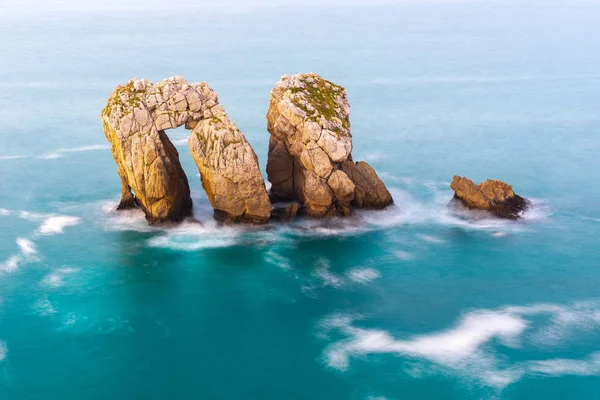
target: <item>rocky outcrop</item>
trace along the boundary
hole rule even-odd
[[[127,208],[138,205],[143,209],[150,223],[178,222],[191,214],[192,204],[188,182],[178,158],[178,152],[166,135],[165,130],[185,125],[186,129],[192,129],[189,145],[202,177],[202,183],[214,208],[234,220],[248,220],[254,222],[266,222],[270,214],[270,202],[259,170],[257,157],[243,135],[229,119],[218,101],[217,94],[204,82],[189,84],[179,75],[154,84],[144,79],[133,79],[113,91],[101,115],[105,135],[111,144],[111,151],[117,164],[122,186],[122,197],[119,208]]]
[[[311,73],[283,77],[271,92],[270,104],[267,116],[267,129],[271,135],[270,139],[267,168],[268,178],[272,185],[271,194],[278,198],[299,200],[305,213],[317,217],[349,214],[352,207],[381,209],[392,203],[392,197],[373,169],[365,162],[354,163],[351,156],[352,146],[349,117],[350,109],[344,88]]]
[[[519,218],[521,213],[529,206],[529,200],[515,194],[511,186],[501,181],[488,179],[478,185],[472,181],[464,177],[454,176],[450,187],[455,193],[454,197],[462,202],[467,207],[473,209],[487,210],[497,217],[513,219]]]

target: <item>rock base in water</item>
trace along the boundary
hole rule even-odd
[[[284,207],[275,207],[272,212],[272,219],[277,220],[280,222],[284,222],[289,223],[294,222],[298,213],[300,207],[298,203],[294,203]]]
[[[527,199],[515,194],[511,186],[502,181],[489,179],[478,185],[469,179],[464,177],[454,176],[453,180],[450,186],[455,193],[454,198],[460,200],[462,204],[468,208],[488,211],[493,215],[500,218],[513,219],[518,219],[527,208],[531,202]]]

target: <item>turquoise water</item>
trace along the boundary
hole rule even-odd
[[[344,6],[337,4],[269,4],[172,7],[153,3],[150,9],[128,13],[104,9],[16,10],[0,15],[0,394],[1,399],[191,399],[600,399],[600,195],[598,154],[600,150],[600,5],[592,2],[407,2]],[[157,80],[179,73],[190,81],[206,80],[219,93],[221,103],[255,148],[264,171],[268,140],[265,117],[269,91],[282,74],[314,71],[348,88],[355,158],[369,160],[392,191],[397,207],[327,224],[305,220],[293,226],[273,225],[269,228],[219,227],[211,220],[211,210],[185,142],[186,130],[168,132],[177,145],[192,189],[196,217],[204,223],[165,230],[149,228],[139,212],[115,213],[121,185],[98,116],[112,88],[134,76]],[[518,193],[533,200],[534,206],[520,222],[503,222],[448,210],[449,182],[455,173],[479,180],[491,177],[512,183]]]

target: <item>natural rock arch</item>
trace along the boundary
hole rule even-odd
[[[258,166],[258,158],[242,133],[229,118],[220,104],[216,92],[204,82],[189,84],[179,75],[154,84],[145,79],[132,79],[126,84],[114,90],[101,114],[104,132],[111,145],[112,154],[117,164],[122,187],[122,194],[119,208],[126,208],[138,205],[144,210],[147,220],[151,223],[178,222],[192,214],[192,204],[188,181],[179,161],[178,152],[166,135],[165,130],[182,126],[192,130],[189,141],[189,147],[200,172],[203,186],[213,207],[230,220],[263,223],[269,221],[271,206],[264,182]]]

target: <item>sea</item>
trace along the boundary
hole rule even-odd
[[[525,400],[600,400],[600,3],[596,1],[431,0],[155,1],[4,0],[0,8],[0,399],[176,399]],[[140,210],[116,212],[121,182],[98,116],[113,88],[135,77],[157,81],[180,73],[188,82],[206,81],[218,92],[220,102],[256,150],[264,177],[269,137],[265,123],[270,91],[282,75],[312,71],[348,89],[355,160],[368,160],[391,191],[396,205],[382,211],[359,211],[349,218],[322,221],[302,218],[291,224],[272,223],[267,226],[221,225],[216,222],[187,145],[188,130],[168,130],[190,182],[195,216],[200,222],[165,228],[148,226]],[[448,184],[456,174],[479,182],[488,178],[504,180],[533,204],[518,221],[506,221],[448,206],[453,194]]]

